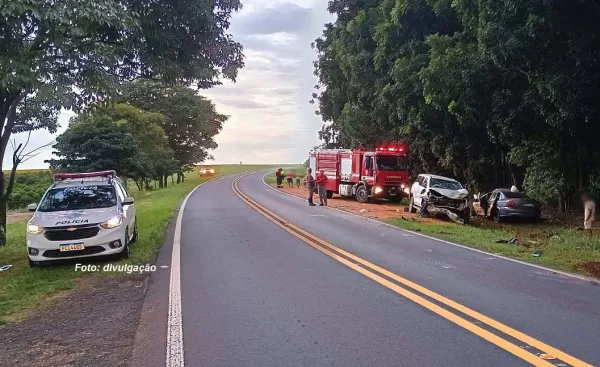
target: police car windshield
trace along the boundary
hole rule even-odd
[[[115,190],[113,186],[107,185],[101,185],[97,186],[81,186],[57,188],[50,189],[44,197],[38,209],[41,212],[47,212],[88,209],[113,207],[117,205]]]

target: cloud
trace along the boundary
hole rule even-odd
[[[242,109],[259,109],[266,108],[270,107],[266,104],[247,99],[240,98],[238,99],[221,99],[215,100],[220,104]]]
[[[251,12],[237,19],[233,28],[247,34],[272,34],[280,32],[294,33],[302,31],[306,27],[310,20],[312,9],[303,7],[293,3],[279,3],[273,7]]]

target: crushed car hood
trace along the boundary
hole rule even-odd
[[[439,195],[447,197],[447,198],[460,200],[466,198],[468,195],[468,191],[463,189],[459,190],[455,190],[436,188],[434,189],[430,189],[430,192],[435,195]]]
[[[94,224],[103,222],[119,214],[117,207],[112,207],[108,208],[104,208],[80,210],[59,211],[53,212],[41,212],[37,211],[32,218],[29,223],[44,227],[51,227],[75,225]]]

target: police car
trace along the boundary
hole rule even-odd
[[[27,226],[27,248],[30,266],[34,266],[48,261],[118,254],[123,257],[129,257],[131,243],[137,239],[137,230],[136,211],[133,198],[129,195],[125,187],[114,171],[102,171],[102,172],[68,174],[54,174],[54,183],[46,192],[39,203],[29,205],[29,210],[34,213]]]

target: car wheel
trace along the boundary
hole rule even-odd
[[[128,229],[126,229],[125,234],[125,241],[122,252],[121,253],[121,258],[128,259],[130,256],[130,248],[129,233]]]
[[[494,222],[499,223],[502,221],[499,210],[495,209],[492,216]]]
[[[412,195],[410,198],[409,209],[409,213],[413,213],[412,214],[416,213],[416,208],[414,204],[414,198]]]
[[[464,211],[463,216],[463,224],[468,225],[470,223],[471,217],[471,213],[470,209],[468,209]]]
[[[366,203],[368,200],[368,195],[366,187],[363,185],[362,185],[357,188],[355,196],[356,196],[356,200],[361,203]]]
[[[138,231],[137,222],[137,218],[136,218],[134,226],[134,232],[132,237],[130,243],[137,241],[138,237]]]

